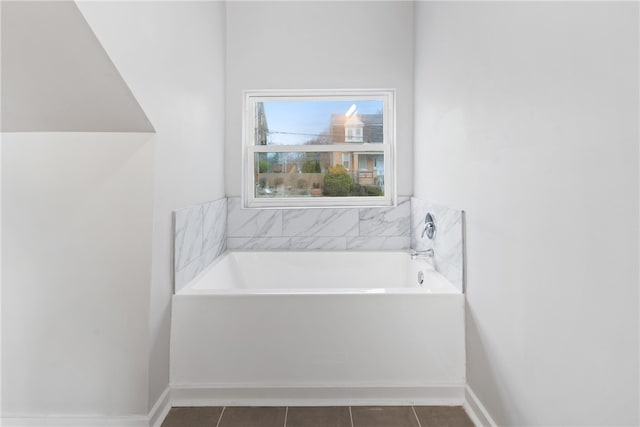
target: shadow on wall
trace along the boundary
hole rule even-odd
[[[498,372],[507,372],[502,365],[501,370],[494,369],[490,363],[489,352],[486,346],[472,309],[466,299],[465,310],[465,321],[466,349],[474,348],[473,357],[466,356],[467,366],[467,383],[476,396],[482,387],[483,404],[497,425],[514,425],[515,420],[521,420],[525,419],[521,409],[517,404],[517,400],[512,397],[514,392],[504,387],[510,382],[500,380]],[[509,408],[508,412],[516,417],[509,420],[504,418],[505,408]],[[469,371],[474,373],[473,378],[469,377]]]

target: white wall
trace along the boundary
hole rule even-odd
[[[2,343],[2,412],[4,417],[50,415],[116,416],[147,413],[148,299],[151,261],[153,134],[83,133],[3,133],[2,138]]]
[[[171,210],[224,197],[223,171],[224,129],[224,86],[225,80],[224,57],[225,5],[221,2],[79,2],[80,9],[156,129],[154,167],[154,212],[152,274],[150,298],[150,312],[149,381],[148,406],[152,406],[168,385],[169,377],[169,342],[171,282]]]
[[[499,425],[638,425],[638,369],[638,229],[638,111],[638,3],[586,2],[530,2],[461,3],[421,2],[416,5],[415,195],[467,210],[468,295],[467,330],[468,383]]]
[[[412,195],[413,62],[413,4],[409,2],[330,2],[320,1],[298,2],[230,2],[227,6],[227,126],[225,152],[226,169],[225,178],[227,196],[239,196],[241,188],[242,107],[244,89],[277,89],[396,88],[397,116],[397,188],[400,195]]]
[[[73,1],[3,1],[0,5],[4,13],[1,27],[2,35],[2,131],[89,131],[152,132],[153,128],[120,75],[107,56]]]

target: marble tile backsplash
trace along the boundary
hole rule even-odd
[[[176,271],[180,271],[197,258],[201,256],[203,244],[203,205],[196,206],[179,210],[174,212],[175,236],[174,240],[175,244],[174,266]]]
[[[410,197],[398,197],[398,206],[389,208],[304,209],[262,210],[241,209],[241,201],[239,197],[229,197],[228,202],[228,225],[227,248],[232,249],[250,249],[257,250],[280,249],[313,250],[391,250],[410,249]]]
[[[462,291],[463,287],[463,212],[413,197],[399,197],[397,206],[388,208],[304,209],[242,209],[240,197],[228,197],[174,211],[174,263],[175,291],[179,290],[201,272],[227,249],[266,250],[404,250],[411,248],[418,250],[434,249],[434,264],[437,270]],[[433,240],[421,236],[427,211],[435,215],[437,234]]]
[[[411,247],[416,250],[423,251],[432,248],[434,252],[434,262],[435,268],[462,292],[464,291],[463,226],[463,212],[416,198],[411,198]],[[428,212],[433,213],[437,229],[435,237],[432,241],[426,235],[422,237],[425,221],[425,217]]]
[[[239,197],[229,197],[227,206],[228,212],[228,237],[277,237],[282,236],[283,225],[282,216],[282,210],[257,209],[241,209],[241,201]]]
[[[227,197],[213,201],[192,206],[174,211],[174,292],[179,290],[201,272],[222,253],[226,250],[227,218]]]

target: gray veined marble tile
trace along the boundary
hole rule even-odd
[[[175,272],[174,292],[178,292],[199,274],[206,267],[203,256],[200,256],[182,268],[182,269]]]
[[[224,198],[203,204],[203,220],[204,228],[203,253],[213,248],[217,249],[218,253],[222,253],[226,245],[227,221],[227,199]]]
[[[340,209],[324,208],[322,209],[304,209],[288,210],[283,213],[283,235],[288,236],[342,237],[345,236],[357,236],[359,231],[359,216],[358,209]]]
[[[459,289],[463,290],[463,247],[462,224],[462,211],[449,208],[416,198],[411,198],[411,224],[412,228],[411,239],[411,248],[418,250],[425,250],[432,247],[434,251],[434,264],[437,270]],[[424,225],[424,219],[428,211],[434,215],[437,229],[436,235],[433,240],[421,236]]]
[[[434,258],[436,269],[458,288],[462,291],[463,285],[463,247],[462,224],[462,215],[461,211],[450,209],[449,210],[440,212],[442,225],[440,230],[442,234],[440,239],[436,238],[434,244]]]
[[[351,237],[347,238],[347,249],[350,250],[404,250],[410,248],[410,236],[362,236],[360,237]]]
[[[210,264],[218,258],[224,252],[224,248],[222,251],[219,247],[214,247],[204,252],[201,257],[202,259],[202,263],[203,269],[207,268]],[[224,247],[226,250],[226,243],[225,241]]]
[[[343,237],[316,237],[312,236],[310,237],[295,237],[291,238],[291,249],[300,250],[347,250],[347,238]]]
[[[360,236],[410,236],[411,229],[410,224],[411,203],[408,197],[399,197],[397,206],[389,208],[372,208],[360,209],[359,220],[360,218]]]
[[[227,225],[228,237],[275,237],[282,236],[282,211],[271,209],[241,209],[241,201],[239,197],[230,197],[228,200],[228,214]]]
[[[291,239],[286,237],[265,237],[261,238],[241,237],[229,237],[227,240],[227,249],[263,250],[278,249],[290,249],[291,245]]]
[[[434,268],[451,282],[456,288],[462,292],[463,288],[463,272],[462,255],[457,252],[451,254],[447,254],[442,252],[434,256]],[[437,252],[437,249],[433,250]]]
[[[199,205],[174,211],[175,219],[174,244],[174,266],[176,272],[183,269],[186,265],[193,261],[201,255],[203,244],[203,210],[202,205]]]

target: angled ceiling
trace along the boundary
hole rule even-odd
[[[69,132],[154,132],[153,126],[73,1],[1,1],[1,131],[8,132],[62,131]]]

